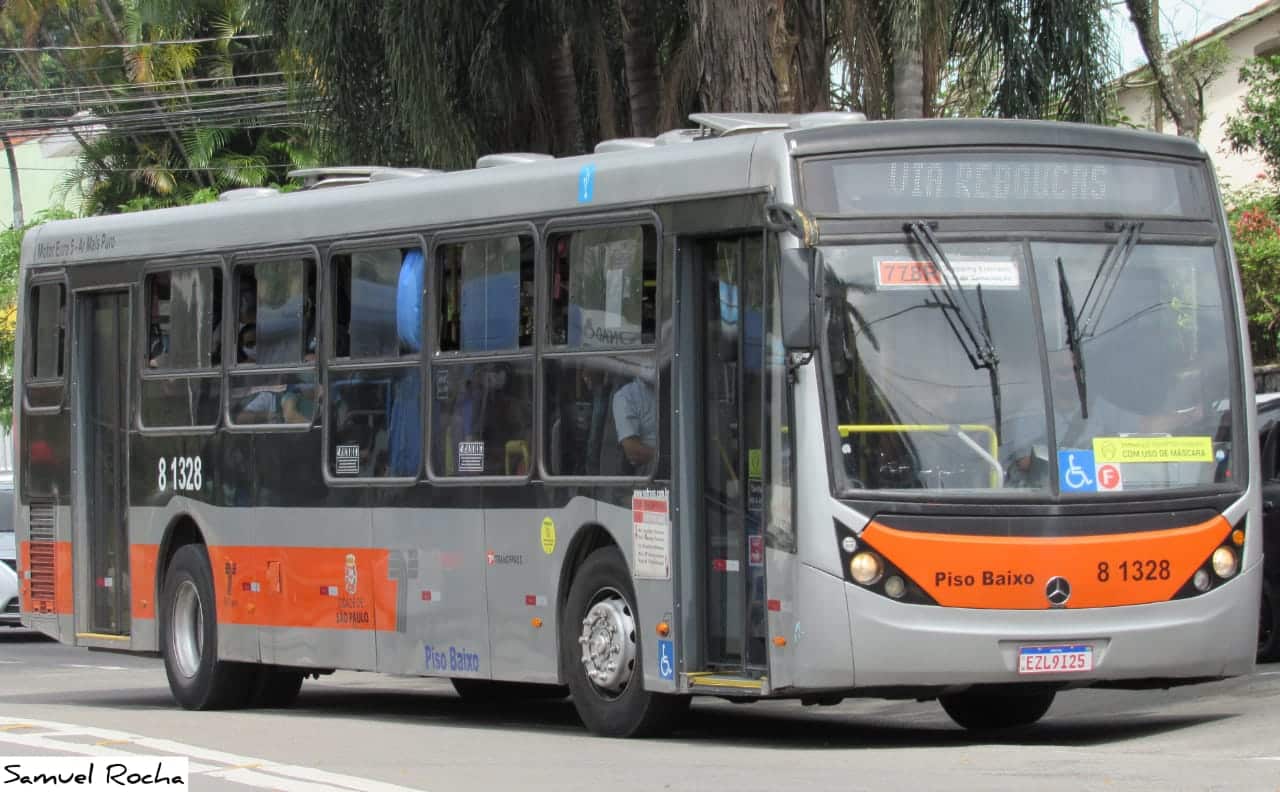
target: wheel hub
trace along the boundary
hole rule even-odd
[[[634,670],[636,653],[635,624],[630,610],[625,601],[616,596],[601,600],[593,605],[582,622],[582,630],[579,640],[582,650],[582,662],[588,679],[599,688],[614,692],[622,691],[631,678]]]
[[[171,614],[172,632],[172,651],[178,670],[186,678],[193,678],[198,671],[203,651],[203,616],[199,592],[192,581],[185,580],[180,584],[174,600]]]

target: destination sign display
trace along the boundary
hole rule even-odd
[[[805,208],[818,215],[907,216],[954,214],[1093,214],[1180,217],[1207,216],[1200,171],[1193,166],[1169,162],[1104,156],[1061,154],[1042,155],[1018,152],[983,154],[959,152],[915,157],[856,157],[810,161],[803,165]]]

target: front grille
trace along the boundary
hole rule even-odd
[[[30,532],[29,559],[30,591],[33,610],[41,611],[52,610],[56,601],[56,507],[53,501],[33,501],[30,506],[29,528]]]

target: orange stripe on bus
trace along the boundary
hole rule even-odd
[[[21,608],[25,612],[37,614],[73,614],[74,604],[72,553],[71,542],[23,541],[19,545],[18,563]]]
[[[344,548],[216,546],[209,548],[220,623],[261,626],[391,631],[396,630],[397,602],[397,582],[388,576],[388,550]]]
[[[131,613],[133,619],[154,619],[156,615],[154,597],[158,588],[156,575],[157,561],[159,546],[152,544],[131,544],[129,550],[131,581]]]
[[[1053,576],[1067,579],[1071,594],[1064,607],[1077,608],[1120,606],[1167,601],[1205,564],[1213,550],[1227,538],[1232,526],[1220,516],[1200,524],[1159,531],[1073,537],[1009,537],[938,534],[902,531],[871,521],[861,537],[916,582],[942,606],[990,609],[1047,609],[1046,585]]]

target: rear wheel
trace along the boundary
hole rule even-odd
[[[1269,582],[1264,582],[1261,601],[1257,653],[1257,660],[1262,661],[1271,661],[1280,659],[1280,603],[1276,586]]]
[[[165,575],[161,599],[160,620],[161,647],[171,691],[180,705],[193,710],[237,708],[244,705],[253,691],[253,667],[217,659],[217,621],[214,589],[207,550],[203,545],[192,544],[180,547],[173,556]]]
[[[298,697],[304,678],[303,672],[266,666],[256,670],[255,681],[252,702],[254,706],[269,708],[285,708],[291,706]]]
[[[564,671],[576,710],[588,729],[601,736],[620,737],[653,736],[669,732],[688,708],[689,698],[646,691],[643,684],[643,648],[629,571],[621,554],[616,548],[608,547],[594,551],[585,561],[572,582],[561,626],[560,638]]]
[[[568,687],[559,685],[488,680],[471,678],[454,678],[450,680],[458,695],[468,701],[491,703],[500,703],[506,701],[545,699],[562,699],[569,695]]]
[[[939,700],[946,713],[959,725],[970,730],[990,730],[1011,728],[1030,725],[1041,719],[1051,706],[1056,691],[1039,689],[997,688],[974,688],[959,694],[941,696]]]

